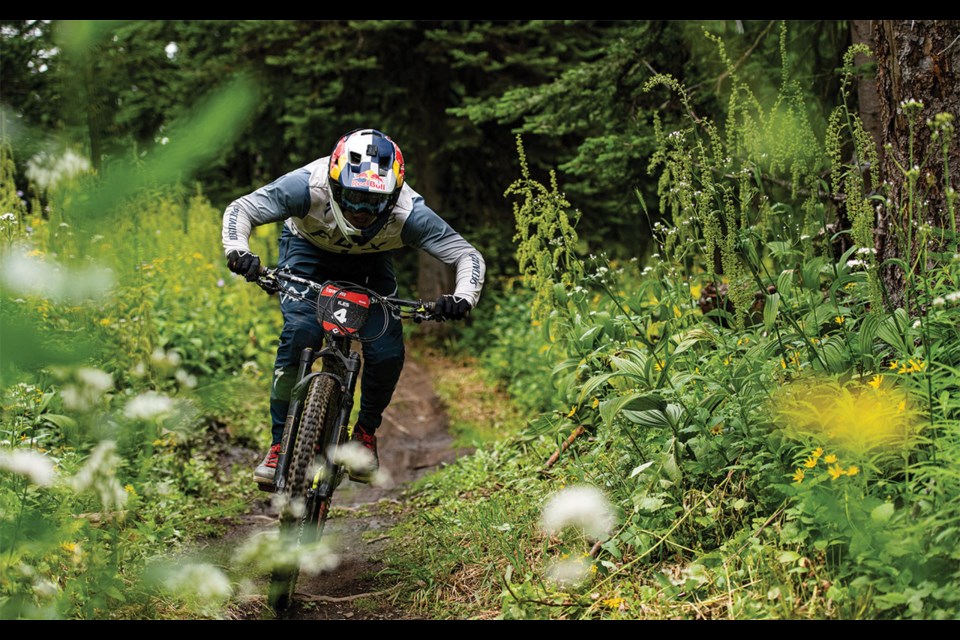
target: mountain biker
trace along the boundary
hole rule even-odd
[[[250,251],[248,240],[253,226],[284,221],[279,241],[279,267],[314,281],[344,280],[364,285],[381,295],[396,295],[397,284],[391,252],[404,246],[417,247],[457,270],[455,292],[438,298],[435,309],[446,319],[463,319],[477,304],[483,284],[486,265],[480,253],[436,214],[406,182],[403,156],[395,141],[376,129],[356,129],[340,137],[329,156],[322,157],[230,203],[223,216],[222,239],[229,270],[256,282],[261,265],[259,257]],[[400,320],[390,317],[386,332],[373,342],[364,342],[359,415],[351,437],[373,454],[372,468],[350,471],[351,480],[368,483],[379,466],[376,432],[397,384],[404,361],[403,335]],[[312,305],[281,293],[280,304],[284,322],[277,351],[270,397],[272,445],[253,475],[258,483],[273,484],[283,430],[302,349],[320,344],[321,332]],[[362,332],[376,336],[383,326],[372,319]]]

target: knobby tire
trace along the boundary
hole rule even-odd
[[[326,465],[325,459],[318,455],[324,447],[325,442],[330,443],[339,436],[338,414],[341,391],[338,383],[330,376],[319,376],[311,381],[303,403],[301,422],[292,455],[280,518],[280,537],[282,548],[295,550],[302,542],[308,544],[319,540],[329,512],[331,495],[321,499],[318,495],[308,498],[318,463]],[[294,598],[295,590],[300,571],[298,553],[293,552],[294,560],[290,565],[276,568],[272,571],[268,597],[271,606],[278,615],[287,610]]]

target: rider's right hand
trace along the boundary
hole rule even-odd
[[[247,281],[253,282],[258,279],[261,265],[260,259],[256,254],[234,250],[228,253],[227,258],[227,267],[234,273],[244,276]]]

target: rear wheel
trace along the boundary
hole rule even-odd
[[[321,454],[324,449],[341,438],[338,420],[341,393],[339,383],[329,376],[318,376],[311,381],[303,405],[299,431],[292,450],[292,455],[280,518],[280,532],[281,548],[293,550],[292,561],[273,570],[268,596],[271,607],[278,613],[285,611],[292,602],[300,569],[297,546],[319,540],[328,513],[332,489],[324,497],[316,490],[322,482],[322,474],[332,468]]]

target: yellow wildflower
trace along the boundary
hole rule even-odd
[[[846,469],[846,475],[851,476],[856,475],[859,471],[859,469],[856,465],[852,465]]]
[[[815,458],[807,458],[809,459],[805,460],[803,464],[808,468],[813,468],[815,467],[817,463],[817,459]]]
[[[831,464],[836,463],[838,459],[836,455],[832,454],[828,454],[828,455],[824,457],[824,462],[827,464]]]
[[[592,408],[596,409],[599,405],[600,403],[598,398],[594,397],[592,403]]]
[[[611,609],[620,609],[624,608],[625,602],[623,598],[616,597],[603,600],[602,603],[605,606]]]
[[[835,464],[827,469],[830,475],[832,480],[835,480],[846,473],[839,465]]]
[[[897,413],[901,413],[905,410],[906,406],[906,399],[899,401],[897,409]]]
[[[835,318],[835,322],[840,325],[844,324],[845,320],[845,316],[836,316]]]
[[[111,324],[112,320],[108,318],[104,318],[100,319],[99,324],[103,326],[108,326]]]
[[[137,493],[135,489],[132,484],[126,484],[124,487],[125,492],[128,494],[133,495],[137,495]]]
[[[879,374],[874,376],[867,384],[875,389],[879,389],[879,388],[882,383],[883,379],[883,375]]]
[[[797,484],[802,483],[805,476],[805,470],[802,468],[797,468],[792,478]]]
[[[60,544],[61,549],[69,553],[73,553],[76,551],[77,547],[76,543],[72,542],[65,542]]]
[[[823,456],[823,451],[822,447],[818,447],[812,451],[811,454],[814,459],[817,459]]]
[[[577,408],[574,404],[567,415],[568,418],[574,416],[576,412]]]
[[[888,367],[888,368],[892,370],[897,370],[899,366],[899,365],[898,361],[894,360],[895,361],[892,361]]]
[[[715,425],[710,428],[710,433],[713,435],[719,435],[723,433],[723,424],[721,423],[716,425]]]

